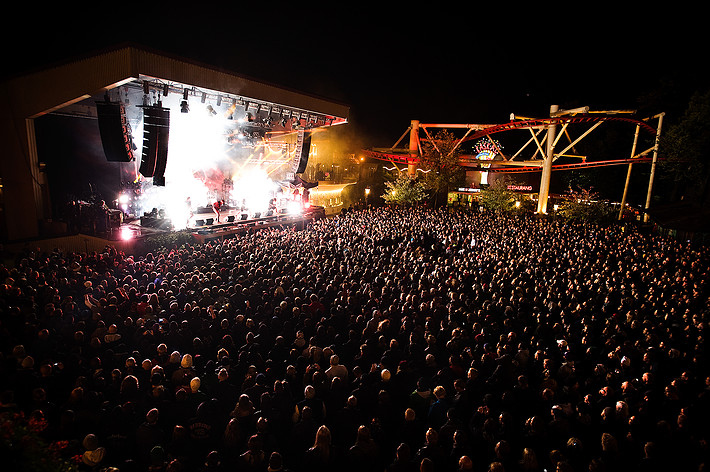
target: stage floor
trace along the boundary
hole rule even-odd
[[[278,226],[292,225],[305,222],[325,216],[325,208],[313,206],[298,213],[279,213],[267,216],[248,214],[238,209],[227,209],[220,213],[220,222],[216,222],[216,215],[212,212],[203,212],[196,213],[181,227],[171,224],[170,219],[152,218],[144,217],[122,222],[120,226],[112,228],[106,236],[110,240],[118,240],[139,239],[153,235],[176,231],[190,231],[200,240],[222,237],[250,230]]]

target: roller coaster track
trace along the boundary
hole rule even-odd
[[[485,161],[488,165],[484,167],[477,159],[461,159],[461,165],[470,171],[486,171],[490,173],[521,173],[538,172],[542,170],[542,161],[512,166],[506,165],[501,161]],[[637,158],[631,158],[611,160],[552,165],[552,170],[568,170],[638,163],[652,163],[652,158],[641,157]],[[381,160],[385,160],[394,164],[406,165],[410,162],[407,156],[370,151],[363,152],[370,157]],[[492,167],[491,162],[495,165],[502,165],[502,167]]]
[[[647,163],[652,162],[653,158],[630,158],[624,159],[598,161],[553,165],[551,170],[571,170],[583,168],[601,167],[626,164]],[[485,168],[479,164],[471,166],[466,166],[467,170],[484,170],[493,173],[517,173],[538,172],[542,170],[542,165],[531,165],[496,167]]]
[[[555,125],[594,123],[605,121],[611,121],[631,123],[652,134],[656,134],[656,129],[645,121],[623,116],[583,114],[582,115],[564,116],[536,119],[527,119],[487,126],[460,140],[464,142],[478,139],[492,134],[509,131],[529,129],[540,129]],[[541,161],[534,163],[525,164],[521,163],[515,166],[495,167],[484,167],[480,165],[480,161],[463,158],[461,164],[471,170],[486,170],[490,172],[504,172],[508,173],[523,172],[535,172],[541,170]],[[390,162],[394,164],[407,165],[416,163],[419,159],[413,156],[406,150],[393,150],[389,152],[377,150],[363,150],[364,154],[371,158]],[[651,162],[650,158],[640,158],[584,162],[572,164],[561,164],[552,166],[552,170],[562,170],[616,165],[628,163],[640,163]]]
[[[494,125],[478,131],[465,139],[465,141],[479,139],[484,136],[500,132],[524,129],[537,129],[562,124],[595,123],[601,121],[616,121],[632,123],[649,132],[654,135],[657,130],[644,121],[622,116],[612,116],[577,115],[573,116],[566,116],[537,119],[530,119]]]

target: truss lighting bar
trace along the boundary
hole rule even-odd
[[[166,82],[155,79],[150,80],[144,79],[138,83],[134,82],[133,84],[142,87],[145,92],[155,88],[166,97],[169,93],[177,93],[183,95],[188,95],[183,98],[187,101],[187,96],[199,96],[203,104],[208,100],[216,102],[218,107],[223,100],[236,100],[240,105],[248,107],[258,112],[263,112],[269,114],[277,114],[286,118],[290,116],[299,117],[307,123],[318,123],[328,125],[333,125],[345,123],[345,119],[310,111],[298,109],[290,109],[282,105],[265,101],[238,96],[234,97],[227,93],[219,92],[214,92],[207,90],[201,90],[194,87],[189,87],[179,84]]]

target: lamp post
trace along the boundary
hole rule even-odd
[[[368,199],[371,189],[368,187],[366,187],[365,190],[365,195],[366,207],[368,204]]]

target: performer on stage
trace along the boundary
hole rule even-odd
[[[186,224],[189,225],[190,221],[194,215],[194,214],[192,207],[191,198],[189,195],[186,200],[186,204],[187,214],[188,215]]]
[[[213,205],[213,210],[216,216],[216,222],[219,223],[220,221],[220,215],[222,207],[224,204],[224,200],[217,200]]]
[[[108,230],[109,226],[109,208],[104,200],[98,200],[94,205],[94,222],[93,226],[94,232],[102,233]]]

